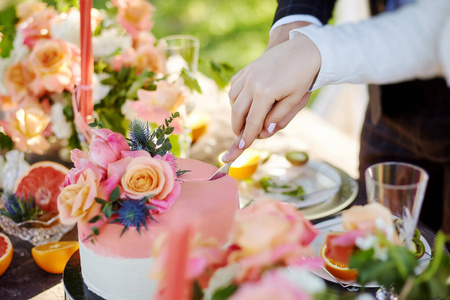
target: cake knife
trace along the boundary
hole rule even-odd
[[[208,180],[209,181],[215,180],[220,178],[228,174],[230,166],[231,166],[232,162],[228,162],[230,163],[226,163],[217,170]]]

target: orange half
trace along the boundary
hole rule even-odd
[[[70,258],[74,252],[78,250],[79,246],[78,241],[61,241],[59,242],[54,242],[38,246],[33,247],[31,251],[34,259],[37,265],[41,268],[47,272],[57,274],[63,273],[65,266]]]
[[[11,263],[13,255],[13,248],[12,244],[10,240],[5,234],[1,233],[0,234],[0,276],[6,271]]]
[[[356,270],[348,268],[348,265],[336,260],[329,258],[325,255],[327,246],[326,247],[326,243],[324,243],[321,248],[320,255],[324,263],[324,267],[334,276],[339,279],[342,280],[352,281],[356,279],[358,274]]]

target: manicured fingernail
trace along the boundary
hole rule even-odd
[[[227,160],[227,159],[230,154],[228,150],[222,157],[222,160]]]
[[[276,123],[270,123],[268,127],[268,131],[271,135],[272,134],[276,126]]]
[[[245,145],[245,142],[242,138],[241,140],[238,147],[239,149],[243,149]]]

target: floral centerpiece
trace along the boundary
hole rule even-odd
[[[186,252],[172,253],[174,248],[170,241],[173,232],[160,236],[154,251],[156,261],[150,276],[161,279],[158,298],[165,299],[176,299],[166,295],[173,291],[174,283],[169,280],[172,271],[179,273],[183,270],[180,266],[172,268],[173,261],[181,261],[175,256],[186,255],[186,275],[184,279],[189,282],[187,292],[181,292],[182,299],[313,299],[320,296],[325,291],[325,285],[322,280],[307,272],[308,269],[320,266],[321,262],[320,258],[313,258],[309,245],[319,232],[294,206],[269,199],[265,199],[253,203],[236,213],[234,227],[231,233],[228,247],[221,248],[213,238],[204,239],[198,233],[188,232],[190,236]]]
[[[128,141],[123,135],[104,128],[95,129],[92,133],[92,141],[87,152],[77,149],[72,150],[71,155],[74,166],[66,176],[65,181],[61,186],[61,193],[58,198],[58,208],[62,223],[73,224],[80,220],[87,220],[91,225],[92,235],[80,237],[83,240],[93,238],[99,233],[99,227],[108,222],[121,224],[124,228],[122,234],[130,227],[136,227],[138,232],[152,219],[152,215],[166,212],[176,200],[182,188],[176,177],[184,172],[176,169],[174,156],[170,153],[171,145],[168,136],[175,130],[170,125],[179,114],[175,113],[162,125],[153,131],[149,130],[148,124],[135,120],[130,123],[130,137]],[[97,121],[92,126],[103,126]]]
[[[1,13],[2,23],[5,19],[0,36],[0,102],[2,113],[0,124],[0,137],[2,146],[9,147],[13,146],[19,150],[41,154],[47,153],[53,140],[58,139],[71,148],[80,148],[80,138],[74,121],[73,94],[80,82],[80,13],[77,7],[79,1],[57,1],[57,8],[35,0],[29,0],[7,8]],[[107,8],[100,10],[93,9],[91,16],[93,35],[92,39],[94,62],[93,90],[94,114],[105,126],[124,135],[129,121],[136,117],[148,122],[153,129],[160,125],[176,111],[180,112],[180,117],[171,125],[175,128],[171,140],[175,152],[178,146],[177,135],[183,134],[183,123],[185,119],[183,108],[188,89],[177,82],[168,81],[165,66],[165,52],[158,47],[156,38],[151,34],[153,6],[146,0],[114,0],[107,3]],[[190,80],[183,81],[198,89],[195,81]],[[187,71],[183,70],[181,76],[189,76]]]

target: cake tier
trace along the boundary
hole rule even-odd
[[[187,159],[176,159],[177,169],[190,171],[180,176],[181,190],[180,195],[169,211],[163,214],[152,216],[156,221],[147,222],[147,230],[141,228],[141,236],[134,227],[130,228],[121,236],[123,226],[116,224],[106,224],[100,227],[99,234],[95,239],[95,244],[88,240],[83,241],[83,237],[91,235],[88,222],[78,222],[78,229],[80,240],[80,255],[83,278],[88,287],[97,294],[108,299],[149,299],[148,295],[152,295],[157,284],[148,278],[153,260],[151,253],[154,239],[162,232],[166,230],[172,220],[176,219],[178,224],[191,224],[195,232],[199,232],[206,237],[216,237],[221,244],[226,243],[234,218],[234,214],[239,206],[237,184],[235,180],[228,176],[212,181],[206,181],[218,168],[199,161]]]

